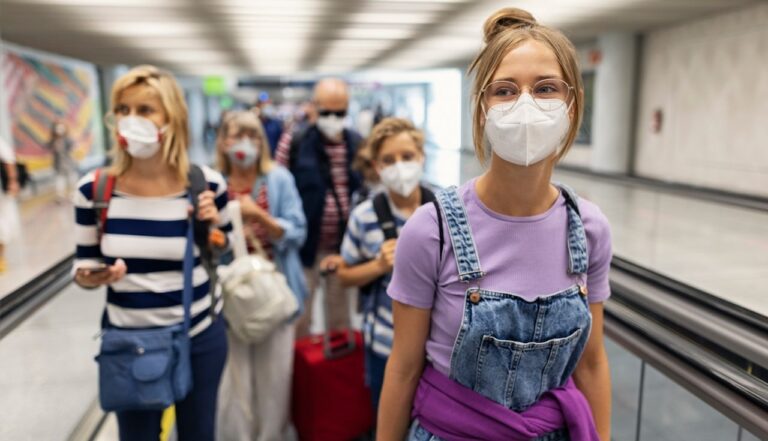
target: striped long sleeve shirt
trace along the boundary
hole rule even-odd
[[[75,268],[96,262],[112,264],[120,257],[126,262],[127,276],[107,288],[106,317],[110,326],[121,328],[149,328],[170,326],[183,322],[183,309],[181,297],[183,286],[183,258],[185,250],[189,201],[187,192],[161,197],[143,197],[128,195],[115,190],[110,202],[103,234],[99,243],[93,200],[94,174],[90,173],[80,180],[74,199],[76,218],[76,253]],[[221,310],[221,304],[218,291],[214,301],[209,293],[210,287],[208,276],[200,261],[198,248],[194,246],[195,258],[193,276],[194,291],[191,312],[192,318],[190,335],[197,335],[211,324],[210,309]],[[202,167],[209,189],[215,193],[215,203],[219,211],[220,221],[219,228],[226,232],[232,229],[225,207],[228,201],[226,183],[221,174],[207,167]]]

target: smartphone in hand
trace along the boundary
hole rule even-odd
[[[79,271],[83,271],[87,270],[91,273],[98,273],[105,272],[109,270],[109,266],[105,263],[99,263],[91,265],[83,266],[82,266],[78,268]]]

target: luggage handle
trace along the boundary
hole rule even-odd
[[[357,345],[354,332],[351,328],[347,329],[344,335],[340,335],[329,328],[329,320],[327,310],[324,314],[325,326],[325,331],[323,334],[323,351],[325,359],[330,360],[341,358],[355,351]],[[331,274],[335,272],[335,268],[321,269],[320,275],[327,288],[327,279]],[[326,296],[328,291],[326,288]]]
[[[352,329],[347,329],[345,334],[333,336],[331,331],[323,334],[323,350],[325,359],[330,360],[341,358],[355,351],[357,344]]]

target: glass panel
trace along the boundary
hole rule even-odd
[[[640,385],[640,378],[642,362],[640,359],[611,340],[606,338],[605,344],[610,363],[612,388],[612,441],[635,441],[638,412]]]
[[[737,425],[691,393],[671,380],[649,365],[646,367],[640,441],[737,441],[739,429]]]

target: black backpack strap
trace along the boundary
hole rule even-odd
[[[373,198],[373,207],[376,214],[378,223],[384,234],[384,240],[396,239],[398,237],[396,223],[385,192],[381,192]]]
[[[210,226],[208,222],[199,221],[197,218],[198,208],[198,199],[200,194],[209,189],[209,186],[202,169],[197,165],[191,164],[188,174],[189,190],[193,206],[193,232],[194,242],[197,246],[200,253],[201,262],[209,277],[210,294],[211,298],[210,314],[213,320],[216,318],[216,290],[218,279],[216,268],[218,263],[218,256],[209,242]]]
[[[198,165],[191,164],[188,175],[189,185],[189,190],[193,205],[194,235],[194,241],[201,253],[201,257],[205,257],[210,252],[209,237],[209,224],[197,220],[198,208],[198,199],[200,194],[208,189],[208,184],[203,171]]]
[[[435,202],[437,200],[436,196],[432,190],[424,186],[420,186],[421,192],[421,205],[425,205],[426,204]]]

